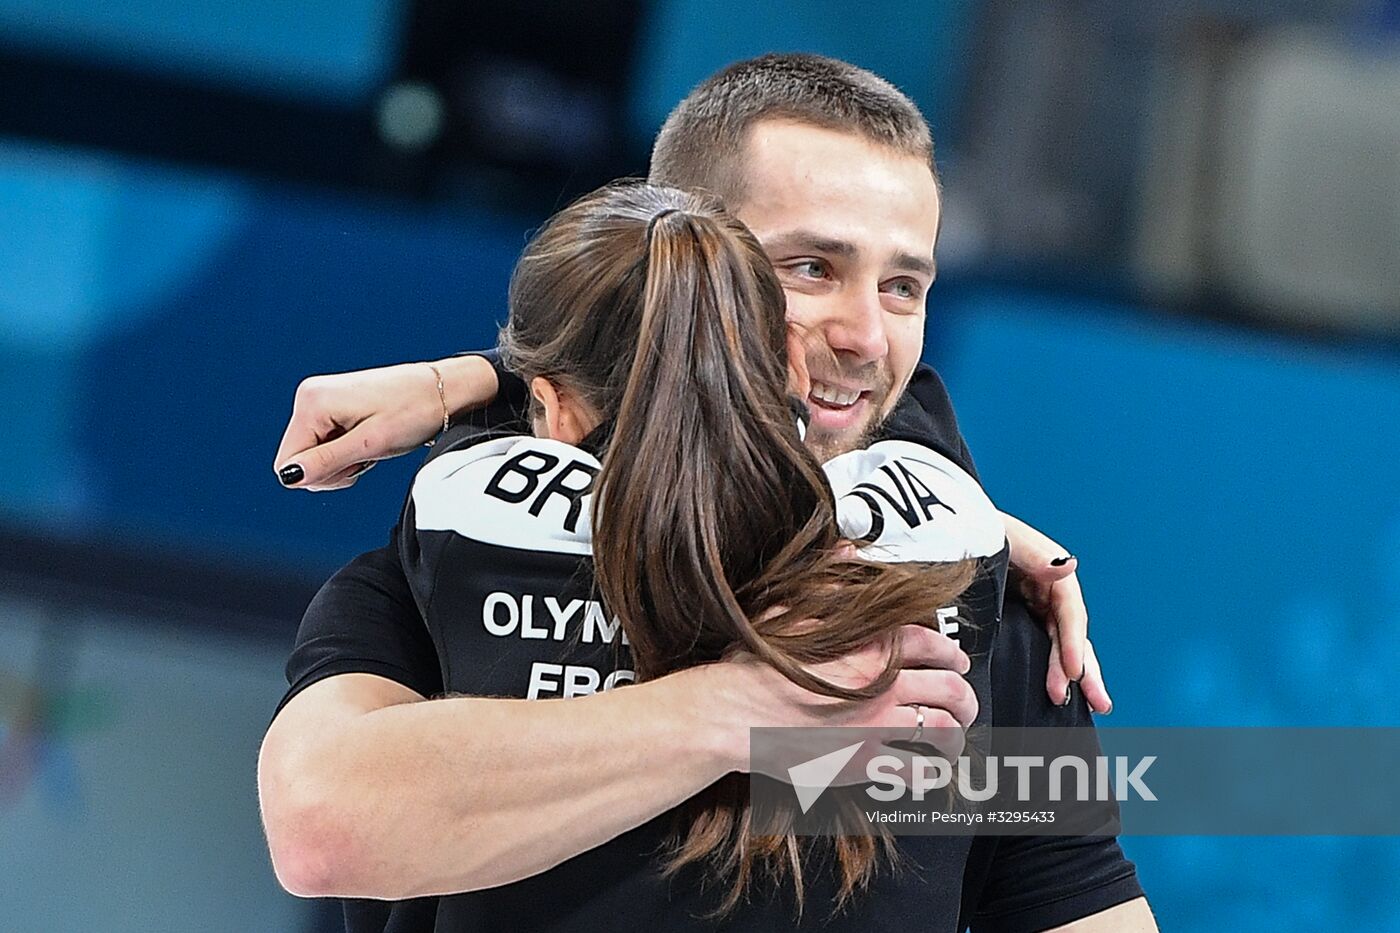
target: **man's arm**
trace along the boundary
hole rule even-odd
[[[536,873],[618,834],[690,796],[730,769],[738,747],[717,747],[716,739],[734,737],[706,716],[713,704],[683,701],[687,679],[713,678],[701,673],[571,703],[469,698],[425,700],[443,690],[439,658],[410,586],[397,530],[388,546],[360,556],[331,578],[309,606],[287,667],[289,687],[265,738],[259,761],[259,788],[274,867],[283,885],[296,894],[395,899],[487,887]],[[722,683],[696,684],[696,697],[724,692]],[[924,637],[951,657],[956,647]],[[733,663],[725,671],[751,671]]]
[[[392,680],[367,674],[340,674],[315,683],[288,702],[267,733],[259,759],[259,785],[267,834],[277,877],[289,891],[301,895],[397,899],[486,888],[531,876],[612,838],[696,794],[737,764],[728,740],[733,726],[716,719],[719,704],[696,701],[730,689],[719,670],[695,669],[644,685],[571,700],[511,700],[459,697],[428,701]]]
[[[917,703],[935,727],[966,726],[976,715],[976,698],[961,675],[971,663],[949,639],[923,626],[905,626],[899,637],[905,665],[931,668],[903,670],[886,693],[859,703],[835,701],[800,690],[771,668],[745,657],[691,669],[647,682],[565,701],[458,697],[429,700],[399,683],[377,675],[342,673],[314,682],[287,701],[269,728],[259,757],[259,788],[265,827],[278,879],[296,895],[398,899],[481,889],[528,877],[607,841],[689,798],[728,772],[746,770],[750,726],[863,726],[905,736],[915,723]],[[868,682],[883,665],[886,648],[876,646],[817,669],[819,674],[853,683]]]
[[[353,560],[324,586],[306,612],[287,671],[290,687],[269,729],[259,759],[259,786],[266,831],[279,880],[299,895],[396,899],[494,886],[534,874],[658,815],[730,771],[747,768],[748,726],[866,725],[908,735],[918,714],[907,704],[922,704],[932,727],[971,723],[977,713],[976,698],[963,676],[971,662],[952,640],[923,626],[906,626],[899,637],[907,666],[890,690],[866,703],[842,703],[803,692],[770,668],[743,657],[585,698],[535,701],[459,697],[425,700],[443,689],[435,647],[417,608],[395,544]],[[889,646],[874,646],[818,669],[821,674],[851,684],[867,682],[883,665]]]

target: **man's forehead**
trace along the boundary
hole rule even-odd
[[[855,130],[834,129],[787,119],[758,120],[746,130],[738,161],[739,174],[746,193],[750,183],[768,186],[786,181],[806,179],[872,181],[870,168],[878,169],[906,197],[920,198],[937,197],[937,187],[931,167],[922,156],[877,141]]]
[[[801,239],[834,247],[820,252],[835,253],[842,242],[856,246],[887,261],[898,253],[931,261],[941,208],[937,185],[927,164],[917,157],[883,146],[856,134],[787,122],[762,121],[750,131],[741,167],[743,195],[735,206],[736,213],[770,250]]]

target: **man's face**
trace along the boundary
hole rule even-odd
[[[812,416],[807,442],[822,460],[857,447],[894,407],[921,355],[926,295],[934,279],[933,255],[940,209],[937,187],[927,163],[915,156],[905,155],[855,135],[784,120],[764,120],[751,128],[744,159],[744,197],[735,211],[763,245],[786,292],[788,319],[804,331],[812,388],[807,400]]]

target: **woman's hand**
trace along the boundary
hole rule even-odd
[[[445,404],[451,414],[478,407],[494,399],[499,386],[490,362],[480,356],[461,356],[431,363],[410,363],[360,371],[309,377],[297,387],[291,418],[275,456],[274,469],[284,486],[319,491],[349,488],[375,461],[399,456],[430,440],[443,429]],[[434,366],[442,374],[443,396],[439,396]]]
[[[1047,692],[1052,702],[1064,706],[1070,701],[1070,684],[1077,681],[1092,711],[1109,714],[1113,704],[1104,684],[1100,665],[1087,635],[1088,612],[1077,576],[1077,559],[1052,539],[1015,517],[1002,513],[1010,549],[1011,583],[1018,587],[1028,606],[1045,623],[1052,642],[1052,655],[1046,682]]]

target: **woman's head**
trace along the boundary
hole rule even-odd
[[[860,690],[829,683],[809,670],[893,634],[904,623],[933,620],[966,586],[969,568],[878,564],[856,559],[839,538],[831,490],[816,458],[803,446],[789,399],[788,338],[782,290],[757,240],[713,200],[670,188],[636,183],[605,187],[564,210],[539,231],[516,268],[502,345],[508,364],[535,387],[537,431],[574,443],[596,427],[607,445],[593,490],[593,561],[603,599],[625,630],[639,680],[716,660],[734,649],[749,651],[807,689],[848,700],[873,696],[886,689],[899,669],[897,652],[881,677]],[[801,892],[800,850],[792,837],[754,839],[748,835],[747,796],[728,786],[695,801],[692,823],[672,865],[706,861],[734,874],[730,905],[763,868],[790,874]],[[876,836],[841,842],[837,850],[844,897],[869,879],[879,850]]]
[[[763,368],[749,375],[759,384],[785,379],[784,295],[762,250],[748,231],[713,199],[662,186],[623,181],[597,190],[555,216],[537,233],[517,265],[510,287],[510,318],[500,341],[509,366],[531,383],[537,432],[572,442],[618,413],[629,379],[647,308],[665,304],[669,311],[679,302],[707,311],[689,318],[700,330],[688,333],[672,328],[648,333],[678,340],[667,355],[678,360],[692,343],[718,337],[721,345],[697,348],[698,355],[714,349],[735,355],[735,363]],[[728,334],[718,330],[722,313],[734,327]]]

